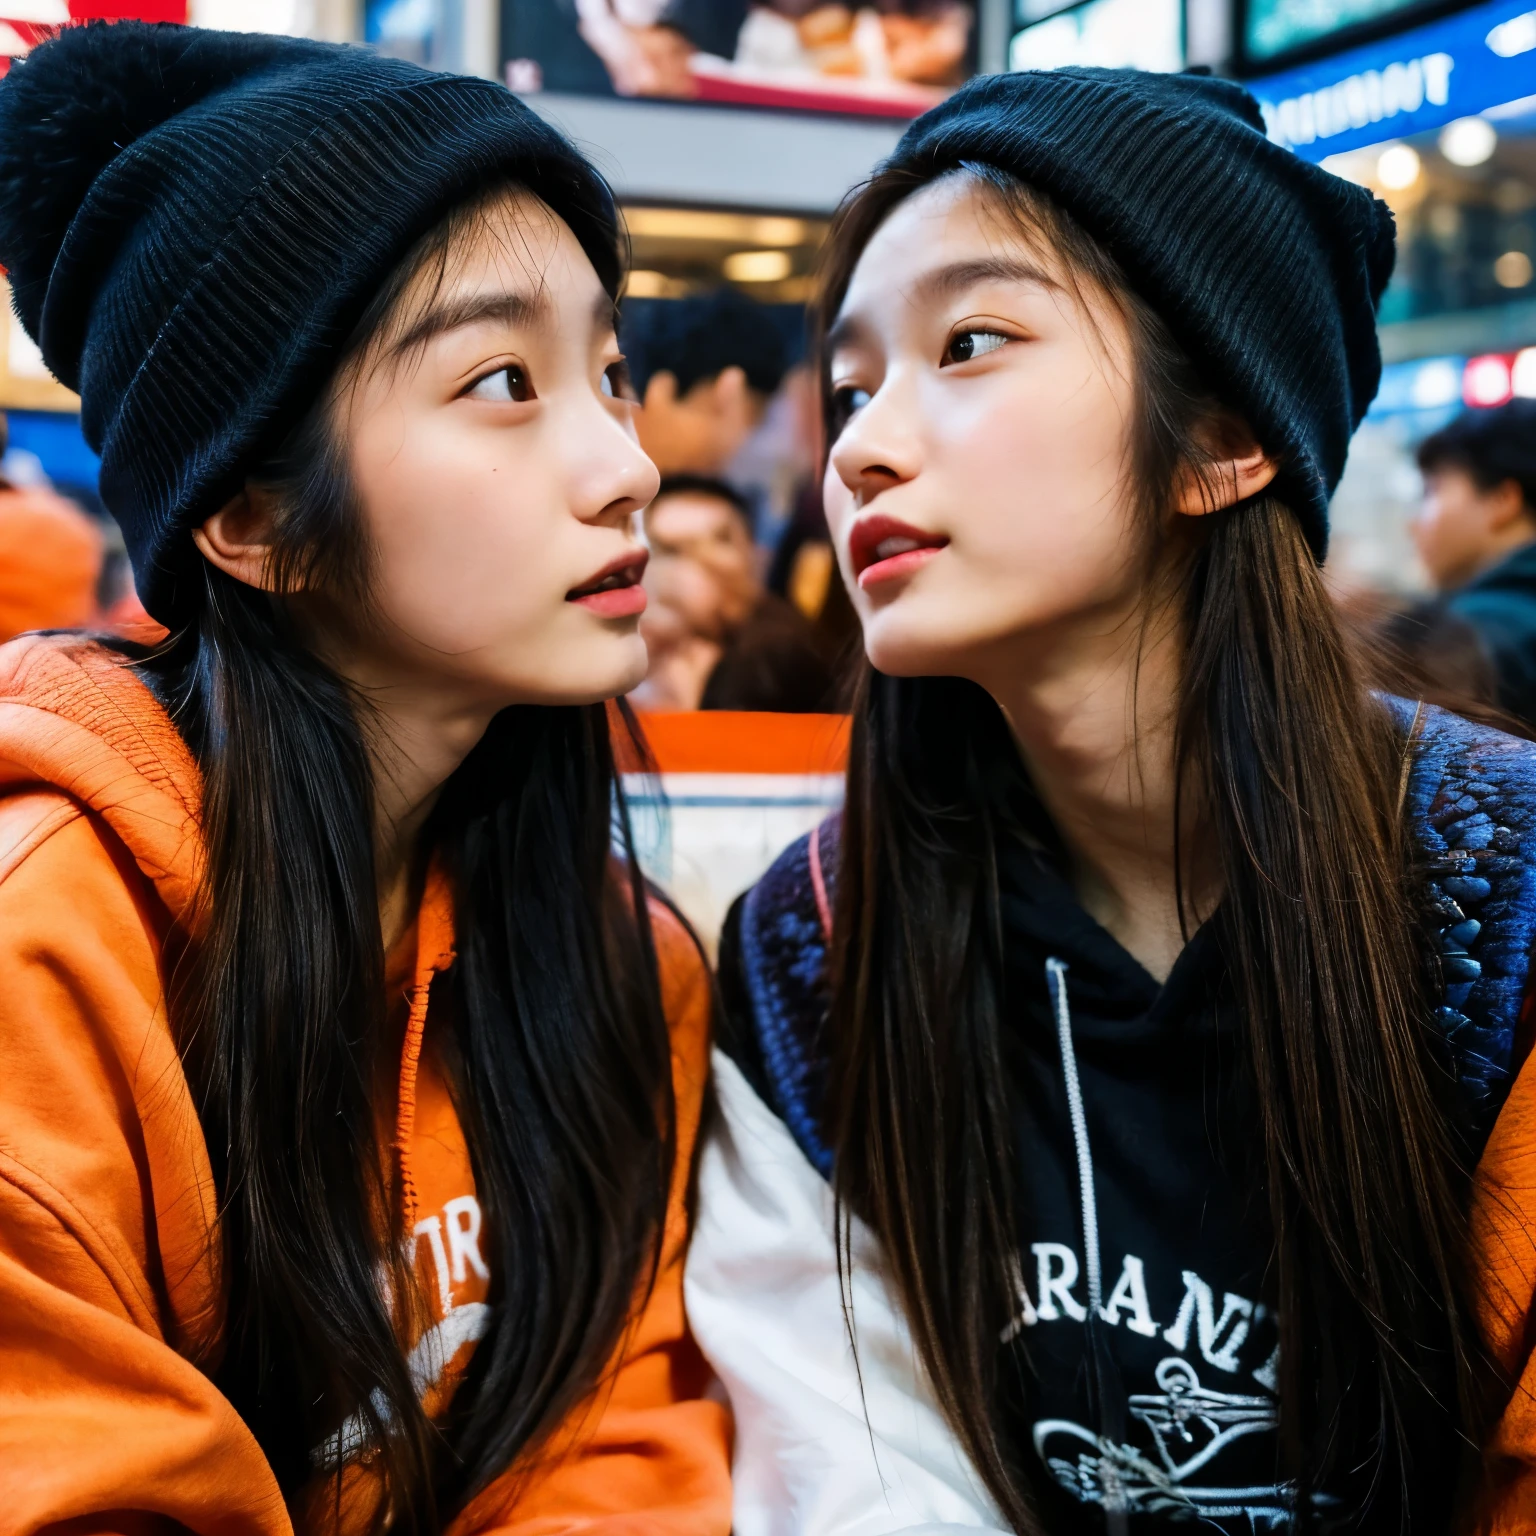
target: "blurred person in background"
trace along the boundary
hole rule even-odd
[[[735,904],[722,930],[715,1121],[702,1158],[687,1287],[690,1320],[734,1407],[736,1532],[969,1528],[1035,1533],[1529,1531],[1535,1526],[1536,1067],[1526,1057],[1536,919],[1536,747],[1442,711],[1382,696],[1358,669],[1322,575],[1332,494],[1381,375],[1376,310],[1395,262],[1392,213],[1364,189],[1268,140],[1257,101],[1231,80],[1067,67],[984,77],[917,121],[832,225],[817,320],[827,432],[825,513],[864,635],[843,805]]]
[[[577,149],[495,82],[426,72],[364,48],[130,22],[63,29],[0,81],[0,251],[20,320],[57,378],[82,392],[82,420],[146,608],[172,635],[154,649],[70,634],[12,640],[0,660],[0,1480],[7,1536],[62,1529],[226,1533],[634,1530],[727,1536],[729,1420],[687,1329],[681,1291],[691,1150],[709,1066],[710,980],[693,938],[643,883],[629,837],[608,706],[645,673],[637,516],[658,482],[637,441],[615,325],[624,267],[612,194]]]
[[[643,302],[626,307],[623,339],[643,405],[638,423],[642,443],[665,477],[696,476],[728,482],[738,504],[746,508],[749,533],[764,551],[768,590],[788,600],[815,628],[817,649],[829,660],[842,656],[857,626],[845,596],[832,578],[834,563],[816,478],[821,429],[813,377],[804,363],[789,368],[781,326],[764,308],[729,288],[680,300]],[[693,641],[669,654],[681,666],[684,649],[695,652],[689,668],[704,666],[702,646]],[[657,615],[657,641],[666,618]]]
[[[1411,531],[1420,556],[1451,617],[1471,626],[1488,654],[1496,674],[1499,704],[1529,726],[1536,727],[1536,400],[1516,399],[1498,408],[1469,410],[1423,441],[1416,453],[1424,481],[1423,505]]]
[[[1431,702],[1456,700],[1477,705],[1496,706],[1498,695],[1498,678],[1491,658],[1477,630],[1437,598],[1408,603],[1386,614],[1379,631],[1384,642],[1418,666],[1425,682],[1414,693],[1413,697],[1430,697]]]
[[[838,573],[822,501],[822,486],[812,479],[796,496],[792,512],[775,542],[766,580],[769,590],[782,595],[813,624],[820,647],[838,669],[857,649],[859,627],[856,614]]]
[[[1443,596],[1411,597],[1357,585],[1334,593],[1339,620],[1354,646],[1360,666],[1377,687],[1397,696],[1421,700],[1516,734],[1529,734],[1527,727],[1499,704],[1498,680],[1489,651],[1474,626],[1450,610]]]
[[[0,643],[26,631],[81,627],[96,615],[104,555],[104,537],[96,523],[73,503],[44,485],[19,486],[0,475]],[[0,457],[5,451],[7,432],[4,417],[0,415]]]
[[[730,287],[705,294],[632,306],[625,314],[622,340],[642,407],[636,419],[641,443],[664,478],[675,475],[722,476],[761,421],[788,368],[779,325],[762,307]]]
[[[645,532],[652,556],[643,580],[650,600],[640,623],[651,661],[645,681],[630,695],[638,707],[652,711],[697,709],[813,712],[832,708],[832,676],[812,625],[792,604],[764,589],[759,574],[760,555],[751,538],[748,510],[740,496],[726,483],[699,476],[675,476],[664,480],[645,514]]]

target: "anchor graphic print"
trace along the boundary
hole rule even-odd
[[[1160,1284],[1139,1255],[1124,1254],[1118,1280],[1091,1320],[1101,1358],[1111,1362],[1119,1409],[1106,1411],[1104,1388],[1087,1391],[1095,1345],[1077,1252],[1065,1243],[1031,1244],[1033,1290],[1018,1276],[1018,1310],[1003,1339],[1023,1352],[1035,1383],[1025,1410],[1029,1442],[1051,1482],[1078,1504],[1097,1508],[1103,1516],[1150,1517],[1155,1524],[1184,1524],[1244,1533],[1290,1531],[1295,1521],[1292,1488],[1276,1476],[1278,1410],[1275,1392],[1279,1356],[1275,1318],[1263,1305],[1230,1291],[1218,1293],[1193,1269],[1180,1272],[1181,1291]],[[1154,1301],[1170,1304],[1154,1314]]]

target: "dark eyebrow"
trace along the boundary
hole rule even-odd
[[[478,324],[498,323],[510,326],[536,326],[550,319],[550,303],[542,291],[532,295],[514,292],[480,295],[433,305],[415,322],[390,350],[397,355],[407,353],[440,334]]]
[[[499,323],[510,327],[546,325],[552,316],[549,302],[542,290],[532,295],[513,292],[480,296],[433,306],[417,320],[391,350],[395,354],[407,353],[437,335],[482,323]],[[603,290],[593,302],[591,313],[595,326],[618,332],[618,310],[610,295]]]
[[[841,315],[828,330],[824,345],[825,354],[829,357],[842,347],[858,341],[866,328],[855,316]]]
[[[1059,290],[1061,283],[1041,266],[1021,258],[997,256],[958,262],[926,272],[917,279],[910,291],[913,298],[921,302],[934,302],[954,297],[981,283],[991,281],[1029,283]],[[864,328],[856,316],[841,316],[829,330],[825,345],[829,354],[842,345],[857,341]]]
[[[1026,283],[1055,289],[1061,286],[1060,282],[1039,265],[1021,258],[997,256],[959,262],[925,273],[914,286],[914,293],[926,299],[951,298],[981,283],[991,281]]]

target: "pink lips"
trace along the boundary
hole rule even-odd
[[[942,546],[913,549],[878,561],[863,570],[858,579],[861,589],[868,591],[873,587],[911,575],[942,551]]]
[[[867,591],[877,586],[911,576],[947,546],[949,539],[882,514],[873,514],[855,522],[850,535],[850,555],[860,588]]]
[[[647,604],[647,595],[640,583],[650,555],[643,549],[630,552],[610,563],[586,582],[568,592],[566,599],[603,618],[622,618],[636,616],[643,612]]]

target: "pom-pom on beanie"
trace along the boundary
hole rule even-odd
[[[172,628],[190,618],[200,585],[186,579],[196,557],[189,532],[239,490],[250,467],[318,396],[361,314],[401,258],[453,205],[498,180],[515,181],[546,201],[572,228],[607,287],[616,292],[620,273],[614,205],[599,176],[564,138],[493,81],[432,73],[358,47],[127,22],[70,28],[14,65],[0,86],[0,262],[9,272],[17,314],[56,377],[81,393],[83,434],[102,459],[101,496],[120,524],[145,609]]]
[[[1051,196],[1109,251],[1139,295],[1161,316],[1221,402],[1241,412],[1268,453],[1282,461],[1275,489],[1298,516],[1319,560],[1326,550],[1328,501],[1343,471],[1349,441],[1379,386],[1381,368],[1374,313],[1395,261],[1391,210],[1365,190],[1267,140],[1257,102],[1240,85],[1207,76],[1069,68],[981,77],[920,118],[907,130],[887,164],[931,177],[969,162],[992,166]]]

